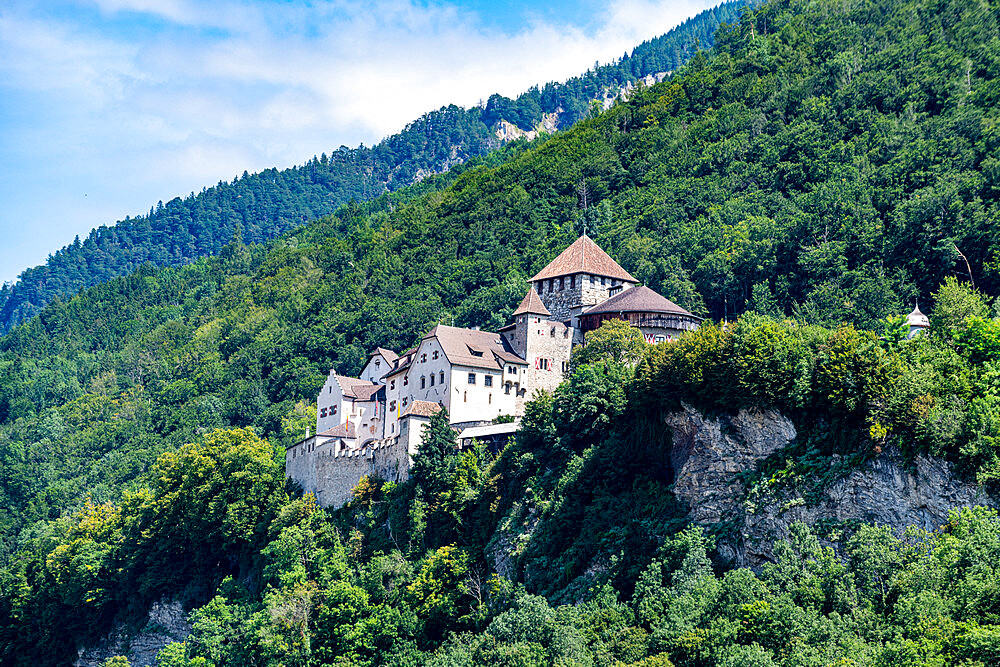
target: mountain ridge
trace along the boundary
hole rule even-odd
[[[155,204],[146,216],[128,217],[112,226],[101,226],[49,256],[45,264],[25,269],[12,284],[0,285],[0,333],[31,317],[55,296],[66,297],[115,275],[124,275],[147,262],[160,266],[177,266],[200,256],[217,254],[240,227],[244,241],[263,242],[308,221],[331,213],[339,206],[354,200],[366,200],[405,186],[494,150],[506,141],[497,135],[497,126],[504,121],[524,133],[533,133],[546,114],[557,113],[553,130],[569,127],[588,114],[590,102],[649,74],[676,69],[702,45],[709,47],[719,23],[735,20],[751,0],[730,0],[694,16],[665,34],[638,45],[619,60],[563,82],[531,87],[515,100],[494,93],[481,107],[442,106],[407,124],[403,130],[371,147],[342,147],[289,169],[268,169],[252,174],[247,173],[190,195]]]

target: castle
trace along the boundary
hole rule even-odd
[[[697,329],[701,319],[642,285],[584,234],[531,279],[530,289],[512,315],[512,321],[496,333],[437,324],[413,348],[400,354],[377,347],[356,379],[331,372],[317,398],[316,434],[286,449],[286,475],[301,484],[325,506],[341,506],[364,474],[394,481],[405,480],[424,427],[436,411],[445,408],[462,444],[473,440],[501,442],[515,432],[525,404],[537,390],[553,391],[567,374],[572,346],[584,343],[584,334],[610,319],[623,319],[641,331],[648,343],[670,341],[683,331]]]

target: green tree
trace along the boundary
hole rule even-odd
[[[642,360],[647,346],[641,332],[625,321],[614,319],[605,322],[596,330],[587,332],[584,345],[573,348],[572,365],[584,365],[604,361],[633,366]]]

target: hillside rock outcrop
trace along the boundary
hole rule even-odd
[[[115,656],[126,656],[133,667],[148,667],[155,664],[156,655],[169,643],[184,641],[192,631],[187,621],[187,616],[180,602],[164,600],[153,604],[150,609],[145,627],[137,633],[133,633],[124,625],[118,627],[97,645],[85,649],[81,649],[78,660],[73,663],[75,667],[99,667],[108,659]]]
[[[741,410],[735,415],[711,419],[687,406],[665,417],[674,435],[670,464],[675,494],[688,504],[691,519],[701,524],[727,524],[733,528],[723,532],[718,548],[721,556],[736,566],[756,566],[773,559],[773,543],[788,536],[790,526],[799,520],[811,525],[821,522],[843,523],[862,522],[891,526],[899,535],[910,525],[932,530],[945,523],[951,509],[961,506],[985,505],[997,507],[998,502],[973,483],[958,477],[948,461],[920,456],[908,462],[899,451],[891,448],[846,473],[838,480],[822,489],[820,497],[809,502],[796,490],[784,485],[775,490],[755,489],[750,499],[739,473],[754,470],[758,462],[793,443],[798,434],[789,418],[773,410]]]

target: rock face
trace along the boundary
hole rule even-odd
[[[133,667],[150,667],[155,664],[156,655],[169,643],[184,641],[191,632],[191,628],[187,621],[187,616],[179,602],[166,600],[152,604],[146,625],[139,634],[130,634],[125,626],[119,627],[96,646],[81,650],[77,661],[73,663],[75,667],[99,667],[109,658],[116,656],[126,656]]]
[[[737,474],[754,469],[759,461],[794,442],[797,434],[791,421],[773,410],[742,410],[733,416],[710,420],[686,405],[682,411],[667,415],[666,422],[673,432],[673,444],[670,464],[676,495],[688,504],[690,517],[696,522],[706,524],[730,523],[735,528],[718,544],[721,555],[735,565],[753,567],[773,559],[773,541],[787,537],[792,522],[864,522],[890,526],[899,534],[910,525],[932,530],[945,523],[951,509],[961,506],[985,505],[997,507],[997,500],[975,485],[956,476],[949,462],[920,456],[908,463],[897,450],[889,449],[824,488],[818,502],[808,503],[798,492],[787,487],[775,492],[755,489],[751,500]]]

